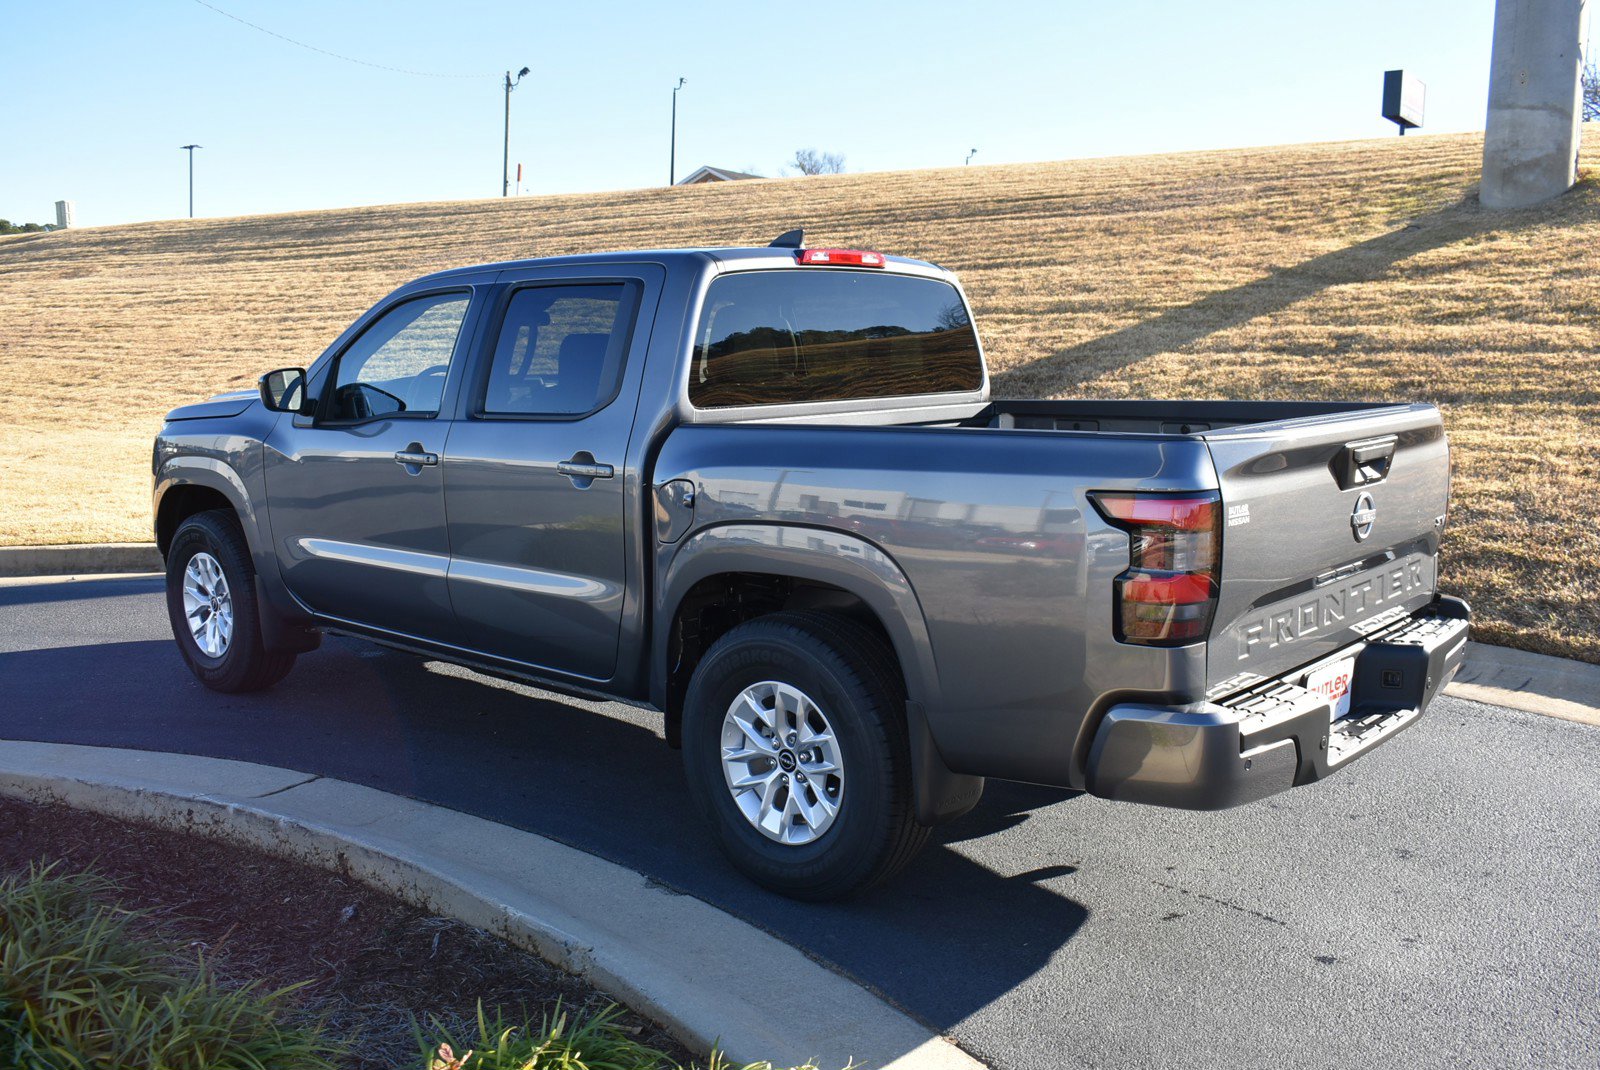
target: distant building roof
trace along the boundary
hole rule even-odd
[[[714,182],[756,179],[763,176],[722,168],[708,166],[701,167],[675,183],[680,186]]]

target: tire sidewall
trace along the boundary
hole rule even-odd
[[[821,642],[785,627],[760,627],[760,623],[719,640],[698,667],[686,698],[683,732],[684,758],[691,792],[720,846],[736,866],[761,883],[803,897],[816,882],[834,883],[840,873],[870,870],[888,828],[890,754],[881,733],[874,730],[873,697],[849,680],[847,671]],[[721,760],[722,723],[729,706],[744,688],[767,679],[796,687],[816,702],[837,738],[844,773],[840,812],[818,840],[804,845],[780,844],[751,825],[728,790]]]

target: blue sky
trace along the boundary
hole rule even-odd
[[[679,175],[702,163],[776,174],[797,147],[843,152],[852,172],[957,165],[976,146],[976,164],[1394,135],[1378,113],[1383,69],[1406,66],[1428,82],[1427,133],[1483,128],[1493,0],[1298,0],[947,3],[808,0],[802,3],[474,2],[329,3],[306,0],[214,0],[215,6],[274,31],[373,64],[473,77],[420,77],[344,62],[255,31],[192,0],[0,2],[8,45],[0,61],[0,218],[51,222],[55,199],[74,199],[83,226],[186,215],[185,143],[196,142],[196,214],[212,216],[498,195],[501,159],[503,71],[530,65],[534,72],[513,95],[511,161],[524,163],[524,193],[579,192],[665,184],[671,87],[680,75]]]

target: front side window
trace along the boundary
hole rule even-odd
[[[465,293],[449,293],[422,297],[401,303],[380,317],[342,355],[335,371],[333,392],[329,402],[328,420],[348,422],[397,415],[437,415],[449,367],[471,296]]]
[[[615,394],[633,317],[635,287],[623,282],[529,287],[514,292],[507,306],[490,369],[481,412],[492,415],[580,415],[600,408]]]
[[[701,408],[849,400],[974,391],[982,387],[983,367],[975,333],[959,291],[943,280],[863,271],[796,268],[734,273],[718,277],[709,286],[697,335],[689,386],[690,402]]]

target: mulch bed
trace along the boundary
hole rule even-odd
[[[475,1036],[479,1000],[491,1019],[500,1010],[509,1024],[537,1018],[556,1007],[597,1010],[611,1002],[603,993],[532,954],[455,920],[437,917],[347,877],[235,845],[58,807],[0,798],[0,873],[24,872],[30,863],[58,861],[69,873],[91,870],[118,883],[120,904],[149,913],[151,923],[203,954],[226,984],[262,980],[269,989],[310,981],[295,997],[306,1013],[325,1016],[334,1035],[356,1037],[349,1065],[354,1070],[421,1066],[413,1023],[441,1022],[464,1040]],[[643,1041],[688,1066],[691,1055],[653,1023],[630,1013],[622,1022]]]

